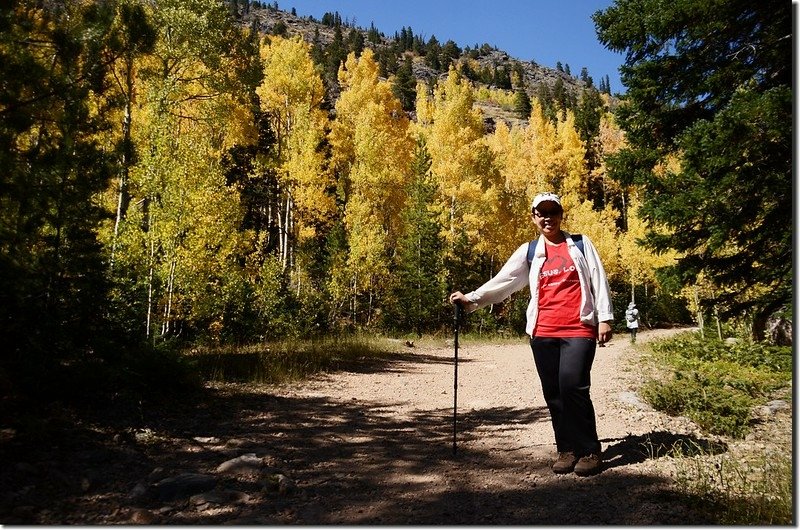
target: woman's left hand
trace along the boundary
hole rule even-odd
[[[598,325],[598,338],[600,345],[610,341],[613,335],[613,332],[610,323],[606,322],[600,322]]]

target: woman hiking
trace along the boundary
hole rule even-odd
[[[540,235],[536,242],[522,244],[494,277],[477,289],[466,294],[459,291],[450,294],[450,303],[461,303],[467,312],[492,304],[499,303],[526,286],[530,288],[531,298],[527,308],[526,333],[529,337],[535,363],[551,418],[558,455],[551,469],[556,473],[563,474],[573,472],[583,477],[602,471],[601,447],[596,430],[595,412],[590,395],[590,372],[595,355],[597,341],[603,344],[612,338],[613,309],[607,278],[596,249],[587,236],[572,235],[560,229],[564,211],[560,199],[556,194],[547,192],[536,195],[532,202],[531,213],[533,222]]]

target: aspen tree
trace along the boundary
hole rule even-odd
[[[574,114],[570,111],[566,111],[564,119],[558,121],[556,130],[558,146],[555,159],[555,172],[561,179],[560,187],[562,198],[566,203],[565,208],[569,208],[571,201],[579,202],[587,197],[588,172],[585,159],[585,148],[575,127],[575,121]]]
[[[534,176],[534,160],[533,153],[529,146],[528,137],[525,129],[515,126],[510,129],[501,121],[497,126],[494,133],[485,139],[494,157],[494,163],[499,173],[502,183],[501,200],[504,204],[493,220],[495,227],[495,242],[499,256],[509,256],[519,245],[522,241],[533,238],[534,234],[529,216],[531,199],[537,192]]]
[[[602,185],[603,202],[607,203],[618,196],[622,204],[623,225],[627,224],[627,211],[628,191],[617,181],[609,177],[606,161],[606,157],[613,155],[626,145],[624,132],[619,128],[612,113],[601,114],[597,144],[599,165],[592,170],[592,178],[596,181],[600,181]],[[605,94],[600,95],[605,98]]]
[[[358,299],[360,294],[367,293],[366,322],[370,323],[376,295],[380,294],[380,286],[389,271],[391,254],[397,243],[402,225],[401,214],[405,206],[407,184],[410,178],[410,164],[414,146],[409,129],[409,122],[398,99],[392,93],[391,85],[378,77],[379,67],[371,50],[366,49],[359,60],[352,52],[339,72],[339,82],[343,90],[336,105],[336,118],[332,124],[330,136],[334,152],[334,160],[346,191],[345,226],[349,251],[346,271],[336,271],[337,277],[348,276],[347,284],[351,286],[350,311],[357,316],[359,312]]]
[[[271,123],[277,137],[278,176],[281,192],[276,213],[280,229],[279,252],[284,270],[290,265],[293,255],[293,247],[298,241],[315,235],[314,226],[329,221],[335,210],[333,198],[325,191],[332,186],[332,180],[325,166],[324,155],[317,149],[325,136],[327,119],[321,109],[324,93],[322,80],[312,61],[310,46],[299,37],[286,39],[276,36],[269,43],[262,45],[261,54],[264,64],[264,81],[256,90],[261,102],[261,108],[272,117]]]
[[[534,182],[533,187],[540,191],[548,190],[553,191],[560,191],[560,177],[557,173],[556,162],[558,147],[557,130],[546,114],[540,100],[535,97],[532,101],[532,108],[528,126],[526,130],[526,142],[532,156],[532,172],[531,177]]]
[[[478,171],[478,153],[482,147],[483,124],[480,112],[473,108],[474,99],[471,86],[455,69],[451,68],[446,79],[437,83],[433,96],[433,114],[430,125],[426,131],[429,152],[432,160],[431,170],[437,182],[439,193],[441,224],[445,231],[443,235],[450,245],[451,252],[456,239],[463,231],[471,243],[480,244],[475,224],[477,219],[474,214],[475,206],[482,197],[481,176]]]
[[[210,0],[196,2],[188,6],[178,1],[165,0],[151,6],[153,22],[160,34],[152,53],[141,62],[140,96],[135,109],[132,135],[140,159],[130,172],[132,202],[141,212],[125,222],[120,231],[120,241],[124,238],[126,245],[115,257],[131,266],[117,268],[120,285],[131,285],[133,291],[122,296],[146,299],[143,320],[144,333],[153,338],[178,333],[175,323],[183,323],[201,331],[208,331],[212,324],[218,329],[241,284],[240,271],[233,256],[242,240],[237,230],[241,220],[237,193],[227,186],[219,162],[223,151],[236,143],[247,142],[253,133],[252,118],[244,92],[246,84],[241,74],[239,55],[242,34],[233,27],[223,6]],[[146,249],[143,253],[132,250],[139,245]],[[138,257],[145,263],[129,263]]]
[[[591,200],[579,199],[573,196],[568,196],[569,202],[565,202],[565,213],[563,225],[564,229],[571,233],[578,233],[588,235],[601,257],[610,283],[623,279],[624,273],[620,259],[618,238],[619,234],[615,224],[619,213],[608,204],[601,210],[596,210]]]
[[[618,241],[621,265],[626,283],[631,289],[631,301],[635,301],[635,292],[637,287],[643,287],[645,297],[649,297],[650,292],[655,292],[660,286],[655,270],[673,265],[678,254],[673,250],[657,253],[643,244],[648,231],[651,230],[667,234],[665,227],[652,226],[641,216],[641,200],[636,193],[632,193],[628,209],[627,229],[618,235]],[[692,300],[690,297],[687,301],[691,304]]]

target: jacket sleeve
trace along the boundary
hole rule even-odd
[[[610,289],[605,271],[598,253],[590,239],[584,235],[584,249],[590,270],[591,284],[591,289],[594,299],[594,304],[598,322],[609,322],[614,320],[613,308]]]
[[[470,312],[488,305],[501,302],[514,293],[529,285],[529,266],[527,262],[527,253],[528,243],[524,243],[516,250],[496,275],[476,290],[466,294],[466,298],[472,302],[465,308]]]

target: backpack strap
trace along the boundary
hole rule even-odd
[[[529,242],[528,246],[527,257],[527,261],[529,267],[535,255],[535,252],[538,241],[538,238],[537,238]],[[583,236],[580,234],[571,234],[571,238],[580,251],[585,256]]]
[[[531,240],[528,245],[527,258],[527,263],[530,268],[533,258],[535,254],[535,250],[538,242],[538,237],[537,239]]]

